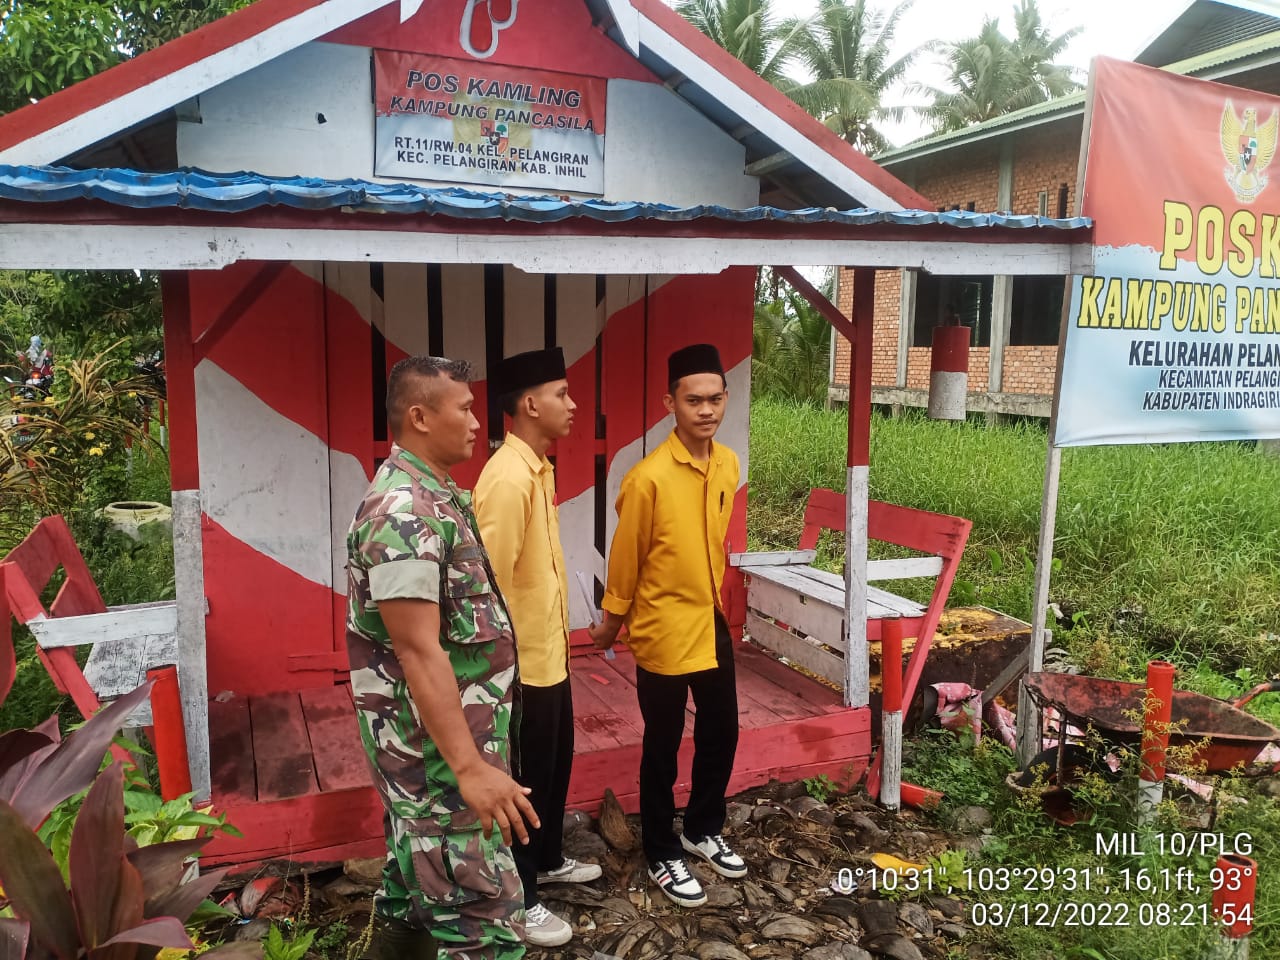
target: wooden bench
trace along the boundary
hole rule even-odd
[[[14,619],[28,627],[36,640],[38,654],[58,690],[69,697],[86,719],[99,709],[101,702],[132,690],[145,681],[148,668],[177,663],[176,602],[170,601],[107,607],[62,516],[42,518],[29,535],[3,558],[5,594]],[[60,567],[66,575],[47,611],[40,597]],[[130,717],[129,727],[151,726],[151,704],[145,703]],[[90,645],[94,646],[83,672],[79,666],[74,647]]]
[[[845,684],[845,577],[811,566],[822,529],[845,532],[846,518],[845,497],[827,488],[814,488],[810,494],[798,551],[735,554],[730,559],[747,577],[746,631],[754,641],[790,662],[840,685]],[[888,543],[916,553],[908,557],[868,560],[867,641],[879,641],[882,622],[888,618],[901,618],[906,636],[916,637],[903,684],[904,703],[910,702],[964,550],[972,524],[966,519],[870,500],[868,506],[868,540]],[[927,604],[921,604],[871,584],[921,577],[934,578],[934,588]]]

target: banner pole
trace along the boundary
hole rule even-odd
[[[1061,448],[1055,446],[1050,438],[1046,460],[1041,512],[1041,521],[1035,562],[1032,628],[1027,672],[1037,672],[1043,669],[1047,613],[1061,463]],[[1040,750],[1040,727],[1038,713],[1025,691],[1020,688],[1018,714],[1017,712],[1019,763],[1025,767]]]

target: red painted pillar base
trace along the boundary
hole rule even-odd
[[[192,791],[184,723],[176,667],[171,665],[148,670],[147,679],[153,681],[151,699],[153,723],[153,736],[162,800],[169,801]]]

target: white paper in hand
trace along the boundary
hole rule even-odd
[[[576,578],[593,627],[603,622],[600,613],[595,604],[590,582],[583,571],[576,571]],[[606,659],[614,659],[615,655],[613,649],[607,649],[605,653]]]

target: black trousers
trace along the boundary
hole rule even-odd
[[[565,808],[574,748],[573,708],[570,679],[549,687],[521,685],[522,709],[519,733],[521,765],[519,782],[532,790],[529,799],[542,824],[540,828],[529,828],[529,844],[513,843],[514,858],[523,884],[526,908],[539,902],[537,891],[537,873],[558,868],[563,864],[562,845]]]
[[[684,833],[694,842],[722,832],[725,818],[725,795],[734,763],[739,730],[735,673],[731,637],[726,623],[718,613],[714,616],[717,668],[675,676],[655,674],[637,666],[636,688],[644,726],[640,779],[640,803],[644,853],[650,863],[686,857],[673,828],[675,809],[673,789],[677,776],[677,758],[682,736],[688,695],[691,691],[695,707],[693,764],[691,793],[684,817]]]

